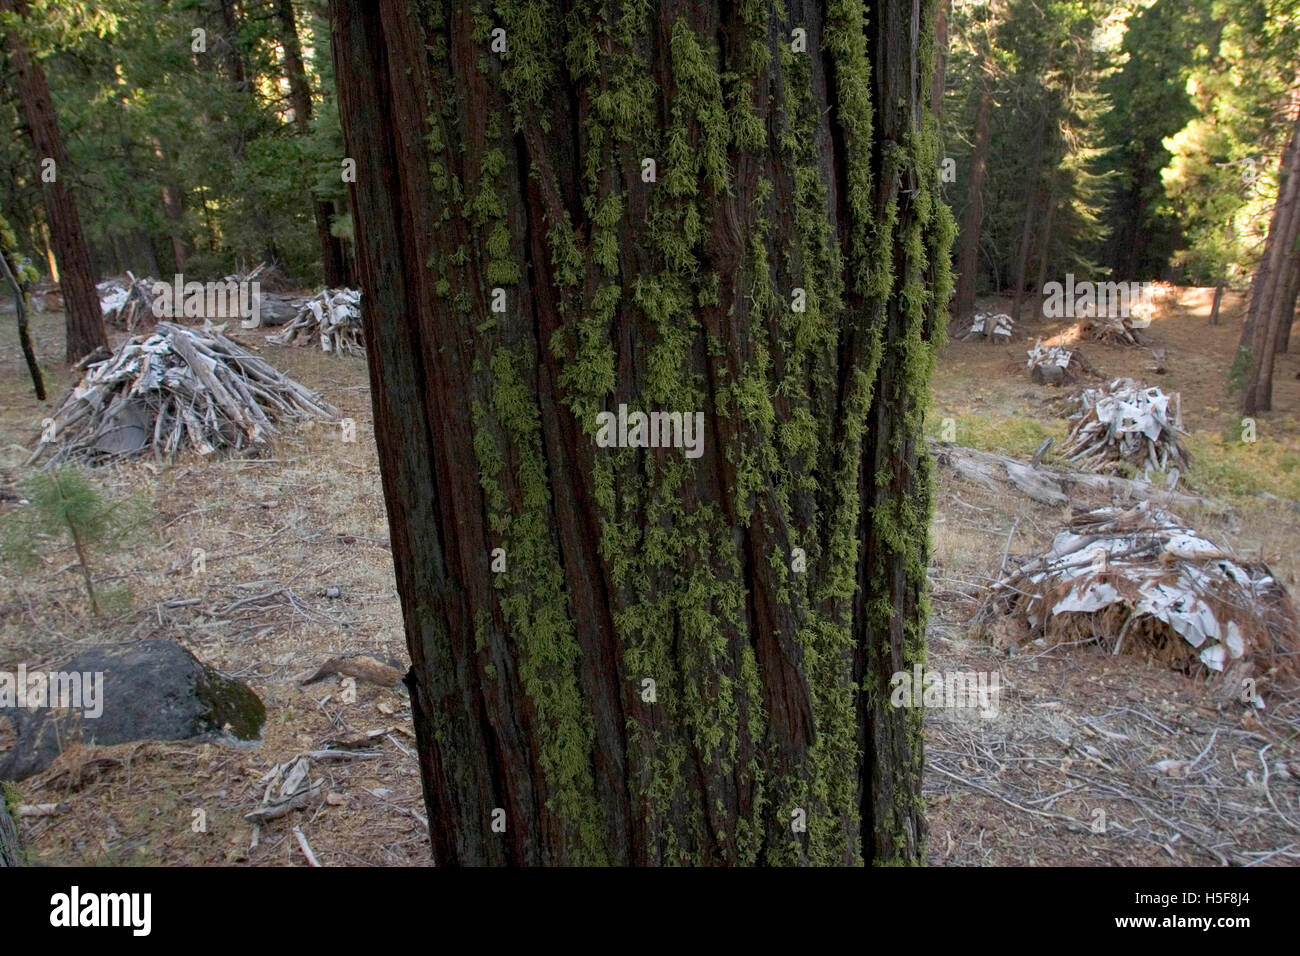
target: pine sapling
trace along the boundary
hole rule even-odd
[[[92,551],[121,544],[123,535],[138,523],[142,513],[132,500],[113,502],[106,501],[100,489],[77,467],[67,466],[37,473],[28,482],[27,495],[30,506],[11,517],[3,541],[4,558],[13,563],[29,567],[37,561],[36,544],[40,538],[68,538],[77,556],[78,565],[94,614],[99,616],[100,606],[94,587],[90,556]]]

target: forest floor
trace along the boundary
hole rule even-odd
[[[306,865],[292,827],[298,825],[323,865],[430,863],[430,853],[406,693],[357,681],[355,702],[345,704],[338,680],[300,685],[323,661],[346,650],[406,660],[374,442],[364,359],[272,346],[246,333],[237,336],[356,421],[356,442],[344,442],[338,423],[283,429],[265,458],[126,464],[98,474],[112,495],[143,495],[155,508],[148,527],[95,569],[100,586],[125,588],[119,610],[91,618],[69,548],[47,552],[45,566],[21,578],[0,567],[0,669],[57,665],[90,644],[165,636],[255,689],[269,712],[261,745],[243,750],[209,744],[147,742],[102,748],[70,748],[47,771],[18,784],[23,804],[57,804],[56,812],[22,820],[31,858],[43,864]],[[933,865],[1055,865],[1294,864],[1300,843],[1300,751],[1293,724],[1226,699],[1213,681],[1191,679],[1138,656],[1114,656],[1096,645],[1037,647],[1008,620],[984,631],[969,623],[1005,556],[1045,550],[1063,519],[1061,509],[1040,506],[1011,491],[1001,495],[941,471],[933,533],[931,669],[998,672],[1001,691],[997,717],[941,707],[927,711],[928,859]],[[1246,446],[1234,438],[1241,423],[1224,385],[1240,333],[1242,301],[1229,295],[1220,327],[1207,325],[1210,290],[1183,289],[1146,333],[1151,347],[1167,349],[1167,374],[1145,373],[1149,351],[1081,343],[1089,362],[1105,379],[1130,375],[1181,393],[1194,459],[1185,484],[1220,504],[1182,517],[1245,554],[1264,559],[1293,593],[1300,568],[1300,349],[1279,358],[1274,411],[1258,420],[1259,442]],[[959,443],[1028,457],[1044,435],[1065,436],[1064,391],[1030,384],[1023,354],[1036,338],[1059,335],[1070,323],[1031,323],[1008,345],[951,343],[939,357],[930,423],[953,417]],[[320,805],[263,825],[256,841],[243,815],[260,803],[267,771],[348,731],[380,731],[374,755],[314,766],[326,782]],[[32,397],[10,313],[0,314],[0,516],[27,474],[25,462],[48,409]],[[36,347],[47,369],[61,369],[63,315],[33,315]],[[1152,769],[1168,758],[1189,762],[1176,777]],[[76,377],[67,371],[47,387],[56,398]],[[204,573],[191,571],[194,548],[206,551]],[[0,720],[0,750],[13,743]]]

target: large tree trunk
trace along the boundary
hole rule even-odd
[[[1055,171],[1049,172],[1046,194],[1046,202],[1040,242],[1039,269],[1036,287],[1038,295],[1038,308],[1034,318],[1041,319],[1043,315],[1043,298],[1050,261],[1050,247],[1055,214],[1058,203],[1055,196]]]
[[[1263,257],[1252,283],[1248,313],[1241,344],[1251,354],[1251,366],[1243,392],[1243,414],[1249,416],[1271,409],[1272,378],[1275,356],[1283,322],[1290,322],[1293,315],[1285,313],[1289,305],[1288,285],[1292,271],[1296,268],[1297,240],[1300,235],[1300,166],[1300,115],[1298,115],[1288,144],[1281,160],[1278,197],[1271,220]]]
[[[946,68],[949,44],[948,19],[952,0],[936,0],[937,11],[936,15],[935,48],[934,66],[931,84],[931,110],[936,118],[941,114],[946,77]]]
[[[1300,296],[1300,259],[1293,257],[1290,264],[1290,272],[1285,293],[1282,302],[1275,351],[1276,355],[1288,352],[1290,335],[1295,318],[1297,300]]]
[[[182,192],[172,172],[173,168],[168,156],[163,151],[161,142],[155,137],[150,137],[150,144],[157,162],[158,177],[161,182],[160,192],[169,226],[168,237],[171,245],[175,272],[184,273],[189,253],[187,242],[184,232],[184,212],[181,197]]]
[[[993,101],[991,83],[986,70],[981,67],[981,74],[974,140],[971,154],[966,206],[963,215],[959,238],[956,293],[952,305],[952,315],[957,328],[966,328],[975,309],[975,294],[983,216],[983,191],[991,134],[991,121]]]
[[[786,4],[783,20],[767,5],[668,2],[636,8],[585,2],[497,8],[509,51],[500,56],[468,1],[421,8],[391,0],[336,0],[333,44],[347,146],[359,173],[353,190],[376,435],[412,669],[408,679],[437,864],[840,864],[920,861],[921,711],[890,707],[889,677],[922,661],[930,464],[921,437],[926,385],[949,288],[950,216],[937,197],[938,167],[922,36],[934,10],[918,0]],[[699,456],[683,447],[600,447],[600,412],[635,411],[703,414]],[[791,51],[793,28],[807,29],[806,51]]]
[[[312,97],[302,55],[292,0],[277,0],[276,7],[282,45],[284,49],[284,65],[290,88],[290,98],[293,108],[295,125],[303,138],[311,135]],[[312,205],[319,245],[321,250],[324,279],[327,287],[336,288],[347,284],[346,261],[341,239],[333,235],[330,228],[330,205],[313,194]]]
[[[37,168],[33,173],[41,179],[47,216],[56,258],[66,317],[66,361],[73,363],[107,342],[91,261],[76,205],[65,182],[70,168],[62,135],[43,68],[29,53],[17,32],[11,31],[7,38],[7,47],[23,115],[31,138]],[[26,0],[0,0],[0,10],[26,16]],[[42,175],[46,159],[54,160],[53,177]]]
[[[1035,215],[1038,203],[1038,194],[1041,172],[1040,168],[1046,130],[1045,121],[1038,129],[1031,158],[1027,166],[1028,172],[1029,190],[1027,194],[1020,241],[1015,262],[1013,277],[1013,294],[1012,317],[1018,323],[1020,319],[1020,312],[1029,265]],[[991,327],[985,330],[991,334]]]
[[[248,142],[255,136],[247,122],[253,112],[247,105],[253,102],[255,78],[241,47],[241,28],[242,10],[237,8],[234,0],[219,0],[218,5],[221,18],[222,47],[228,79],[246,102],[237,104],[232,115],[226,118],[231,131],[231,152],[237,168],[244,168]],[[259,202],[246,203],[253,223],[265,243],[260,256],[268,263],[278,263],[279,255],[270,220]]]
[[[1219,317],[1223,298],[1226,288],[1227,278],[1225,274],[1221,272],[1216,282],[1215,291],[1211,311],[1209,318],[1209,324],[1215,326],[1219,324]]]

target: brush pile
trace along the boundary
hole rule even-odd
[[[963,341],[970,341],[980,339],[987,339],[999,343],[1009,342],[1014,328],[1014,320],[1010,315],[1003,313],[976,312],[972,318],[969,330],[961,337]]]
[[[256,281],[260,290],[264,293],[285,293],[291,291],[292,287],[288,279],[277,265],[262,262],[250,271],[233,274],[224,277],[223,282],[249,282]]]
[[[1142,343],[1137,332],[1140,322],[1128,317],[1091,316],[1080,321],[1079,330],[1081,336],[1103,344],[1126,346],[1137,346]]]
[[[1130,379],[1117,379],[1104,388],[1084,390],[1077,400],[1081,408],[1071,419],[1071,429],[1061,454],[1063,460],[1078,468],[1100,473],[1118,473],[1126,464],[1140,470],[1149,468],[1167,471],[1173,468],[1185,469],[1190,456],[1178,437],[1181,427],[1181,396],[1176,393],[1171,397],[1157,387],[1145,388]]]
[[[250,271],[224,276],[222,282],[239,286],[246,284],[256,291],[258,306],[258,317],[262,325],[282,326],[295,316],[305,300],[303,296],[287,294],[288,280],[276,265],[263,262]],[[207,319],[228,318],[231,316],[209,315]]]
[[[108,358],[90,365],[54,414],[28,464],[43,458],[51,464],[73,459],[95,465],[150,454],[156,459],[170,459],[185,449],[205,456],[219,450],[234,454],[265,443],[273,433],[276,421],[337,417],[337,411],[312,392],[226,337],[160,320],[151,334],[128,339]]]
[[[1036,384],[1044,384],[1059,385],[1075,381],[1087,368],[1081,353],[1077,350],[1062,346],[1043,347],[1039,338],[1032,350],[1027,351],[1028,361],[1027,366],[1031,371],[1031,379]]]
[[[128,271],[126,279],[116,278],[108,280],[98,285],[102,315],[105,322],[117,328],[132,332],[139,328],[152,326],[156,319],[153,310],[155,299],[153,289],[157,280],[147,277],[138,279]]]
[[[280,345],[301,344],[313,339],[318,340],[322,351],[349,354],[365,354],[360,306],[361,292],[345,288],[324,290],[303,302],[296,316],[279,333],[268,336],[267,341]]]
[[[1300,643],[1300,619],[1285,590],[1264,563],[1247,561],[1189,530],[1172,515],[1145,502],[1131,508],[1076,509],[1068,528],[1057,534],[1049,552],[1022,565],[995,584],[989,608],[1022,616],[1034,634],[1050,643],[1099,641],[1114,653],[1142,651],[1176,665],[1188,673],[1229,671],[1233,676],[1295,674]]]

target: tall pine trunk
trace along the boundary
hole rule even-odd
[[[11,30],[7,39],[7,49],[24,119],[31,139],[37,168],[33,171],[41,182],[66,316],[66,360],[72,364],[107,342],[93,270],[77,207],[67,186],[66,178],[70,169],[67,155],[49,87],[41,64],[30,54],[18,33]],[[25,17],[27,8],[26,0],[0,0],[0,9]],[[46,160],[54,161],[52,171]]]
[[[293,106],[295,127],[303,138],[310,136],[313,109],[311,91],[303,60],[292,0],[277,0],[276,9],[284,55],[284,66],[290,89],[290,100]],[[324,279],[327,287],[336,288],[347,284],[346,260],[341,239],[332,234],[330,226],[330,205],[313,194],[312,205],[319,246],[321,251]]]
[[[948,19],[952,0],[936,0],[936,19],[934,63],[931,84],[931,111],[937,119],[942,112],[942,106],[945,87],[949,40]]]
[[[1219,277],[1216,281],[1215,290],[1211,311],[1209,318],[1209,324],[1214,326],[1219,324],[1219,318],[1223,297],[1226,289],[1227,277],[1221,270]]]
[[[1038,194],[1041,175],[1041,161],[1046,133],[1046,125],[1045,120],[1038,128],[1032,155],[1027,167],[1029,184],[1021,233],[1013,276],[1013,296],[1012,317],[1017,323],[1020,319],[1020,310],[1024,297],[1025,285],[1028,273],[1033,233],[1033,226],[1038,203]]]
[[[970,162],[971,164],[966,195],[966,204],[961,224],[957,262],[957,279],[956,292],[952,305],[952,315],[959,329],[967,327],[975,309],[975,294],[983,216],[983,191],[991,134],[991,121],[993,101],[991,83],[986,70],[982,68],[974,139]]]
[[[1055,178],[1056,174],[1054,170],[1048,174],[1044,219],[1041,231],[1038,279],[1036,284],[1038,307],[1033,318],[1043,318],[1043,304],[1050,260],[1050,251],[1055,213],[1058,204],[1055,194],[1056,183]]]
[[[158,177],[161,181],[160,192],[165,214],[168,221],[168,237],[172,250],[173,262],[176,273],[184,273],[189,253],[187,241],[184,231],[184,211],[181,197],[182,191],[177,182],[173,164],[163,150],[161,142],[155,137],[150,137],[149,143],[157,162]]]
[[[256,79],[242,49],[241,27],[244,11],[236,6],[235,0],[217,0],[221,21],[221,42],[228,79],[238,95],[231,115],[225,119],[230,131],[230,148],[236,169],[243,170],[246,164],[247,145],[255,135],[251,126],[256,110],[254,92]],[[249,216],[265,244],[260,255],[267,264],[277,264],[280,259],[270,218],[260,203],[254,200],[246,203]]]
[[[1290,324],[1293,315],[1288,286],[1297,259],[1297,239],[1300,235],[1300,166],[1300,114],[1295,121],[1292,136],[1283,154],[1280,168],[1278,197],[1271,220],[1261,263],[1252,281],[1248,313],[1241,344],[1251,354],[1251,368],[1245,383],[1242,400],[1243,415],[1249,416],[1271,409],[1273,366],[1283,322]]]
[[[376,435],[412,670],[408,677],[435,859],[438,864],[839,864],[921,860],[921,712],[890,706],[890,677],[924,659],[926,541],[932,478],[921,435],[925,393],[949,288],[950,215],[938,199],[937,132],[927,111],[933,6],[916,0],[786,4],[781,19],[767,3],[569,3],[479,6],[336,0],[333,45],[348,154],[358,166],[353,192]],[[600,414],[619,410],[703,416],[699,446],[605,448]]]
[[[1290,334],[1295,320],[1296,304],[1300,294],[1300,258],[1293,256],[1290,262],[1289,276],[1281,306],[1275,351],[1276,355],[1288,352]]]

